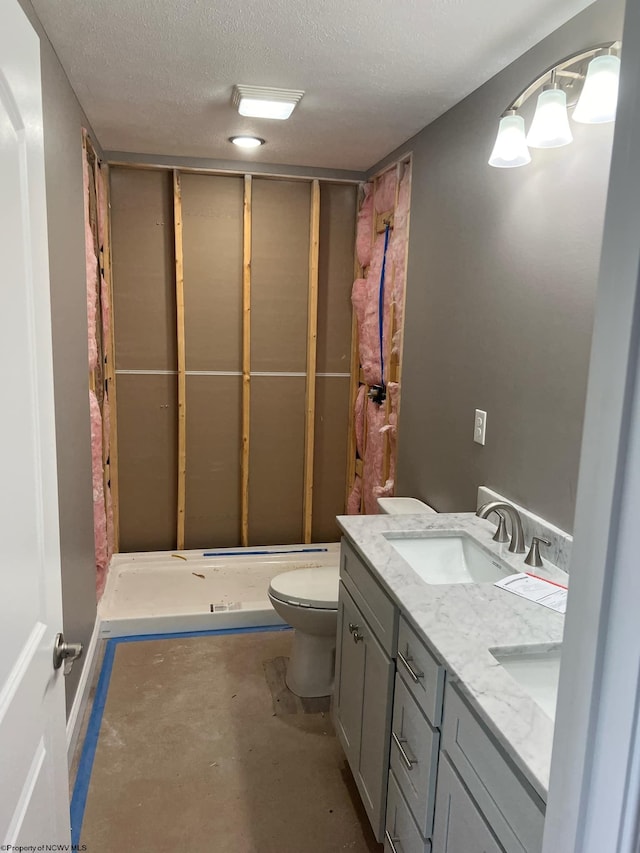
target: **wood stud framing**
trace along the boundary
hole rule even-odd
[[[105,229],[103,252],[104,276],[108,292],[108,300],[111,307],[109,336],[106,342],[106,368],[105,375],[109,400],[110,418],[109,451],[109,478],[113,519],[114,552],[119,553],[120,530],[119,525],[119,490],[118,467],[117,412],[117,396],[115,358],[115,342],[113,289],[111,255],[111,247],[110,184],[108,166],[102,165],[105,170],[104,183],[106,200],[107,218]]]
[[[180,173],[174,169],[173,176],[175,254],[176,288],[177,346],[178,410],[178,445],[177,534],[176,538],[178,550],[184,549],[185,541],[186,466],[186,374],[184,292],[183,239],[182,228],[182,207]]]
[[[249,465],[250,443],[250,408],[251,386],[251,264],[252,204],[252,176],[244,175],[243,230],[243,249],[242,340],[242,444],[241,467],[241,546],[246,547],[249,541]]]
[[[402,296],[402,304],[406,307],[406,294],[408,274],[408,262],[411,210],[410,206],[407,212],[406,231],[407,239],[406,239],[404,263],[405,276],[404,277],[404,290]],[[409,195],[411,192],[411,183],[413,175],[412,164],[412,158],[410,154],[409,157],[403,158],[398,164],[398,194],[401,179],[408,167],[410,169],[409,188]],[[398,353],[394,355],[395,381],[399,382],[402,375],[402,367],[404,347],[403,346],[403,339],[401,338]],[[400,419],[401,399],[402,395],[399,393],[397,402],[396,419],[399,430]],[[397,434],[396,436],[396,446],[397,444]]]
[[[371,240],[373,245],[378,234],[384,233],[388,224],[393,229],[395,222],[395,212],[398,206],[400,183],[407,168],[411,167],[411,154],[401,157],[394,165],[386,167],[371,178],[374,211]],[[363,373],[358,361],[358,336],[355,315],[353,320],[351,382],[350,397],[351,413],[350,417],[346,491],[347,501],[353,487],[356,475],[362,477],[364,468],[363,459],[358,457],[356,449],[355,426],[355,403],[360,385],[365,385]],[[402,347],[399,353],[393,353],[393,338],[398,331],[394,303],[391,304],[390,333],[384,357],[387,382],[399,382],[402,369]],[[375,196],[377,183],[382,176],[391,169],[395,169],[397,178],[394,208],[380,213],[375,213]],[[385,431],[383,449],[383,483],[388,480],[391,464],[391,444],[388,432]],[[367,438],[367,411],[370,399],[365,395],[363,441],[363,456],[366,450]],[[405,291],[408,253],[408,242],[410,213],[408,213],[406,230],[407,236],[405,251]],[[362,277],[366,271],[358,264],[356,252],[354,278]],[[388,393],[385,403],[387,423],[391,410],[391,399]],[[394,286],[395,268],[389,268],[390,286]],[[360,509],[364,511],[364,492],[363,490]],[[399,423],[400,394],[396,416]]]
[[[111,256],[111,229],[109,183],[109,167],[100,160],[86,131],[83,135],[83,155],[92,171],[93,184],[95,196],[96,218],[95,223],[97,239],[96,244],[98,271],[98,290],[96,294],[99,308],[97,320],[101,327],[96,332],[99,366],[89,372],[89,387],[100,401],[104,393],[108,396],[110,410],[109,431],[106,431],[107,421],[104,415],[104,401],[101,405],[103,458],[103,481],[105,500],[105,512],[108,512],[107,496],[109,492],[113,521],[113,552],[119,553],[119,500],[118,491],[116,401],[116,384]],[[102,286],[106,287],[107,299],[110,310],[109,337],[103,338],[102,297]],[[98,188],[101,176],[104,195],[104,210],[100,210]],[[99,238],[99,222],[103,213],[105,217],[103,224],[103,240],[101,245]]]
[[[320,237],[321,222],[320,215],[321,180],[306,178],[311,187],[310,208],[308,276],[304,456],[304,472],[302,502],[303,526],[303,542],[312,542],[314,482],[318,339],[318,312],[319,282],[321,270]],[[201,171],[165,168],[172,177],[173,189],[173,208],[177,353],[177,412],[178,424],[176,546],[178,550],[185,549],[187,436],[185,301],[182,192],[181,177],[182,171]],[[242,399],[240,477],[240,545],[249,546],[250,429],[251,421],[251,325],[252,254],[252,174],[244,174],[242,260]],[[352,320],[351,365],[347,474],[346,502],[356,470],[362,471],[362,461],[357,462],[355,453],[354,406],[359,380],[357,326],[354,315]],[[118,505],[117,439],[115,410],[116,400],[113,321],[112,320],[107,371],[112,411],[111,428],[111,465],[110,472],[116,541],[119,536]],[[112,299],[110,219],[109,236],[105,238],[105,279]],[[357,276],[363,272],[355,259],[354,271]],[[260,177],[278,180],[279,176],[264,175]]]
[[[306,379],[305,430],[304,471],[303,520],[303,543],[311,543],[312,530],[313,490],[316,391],[316,371],[318,303],[319,243],[320,221],[320,192],[319,181],[314,180],[312,184],[310,222],[309,257],[308,311]]]
[[[355,427],[355,407],[359,388],[361,368],[359,362],[359,345],[357,321],[355,311],[352,307],[352,326],[350,364],[351,376],[349,394],[349,417],[347,451],[347,468],[345,502],[345,510],[354,484],[356,474],[362,477],[362,460],[357,460],[357,447]],[[356,217],[354,239],[354,280],[362,277],[364,271],[359,262],[356,248],[357,228],[357,214]],[[358,194],[357,208],[359,208],[362,189],[361,184]],[[358,462],[361,463],[358,470]]]

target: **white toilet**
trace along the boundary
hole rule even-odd
[[[337,566],[300,569],[282,573],[272,579],[268,592],[271,603],[280,617],[295,629],[292,652],[286,675],[287,686],[295,694],[301,697],[317,697],[331,695],[333,688],[337,624],[339,570]]]
[[[271,581],[268,593],[271,602],[278,615],[295,630],[292,653],[287,670],[286,679],[287,686],[296,695],[307,698],[330,695],[333,690],[335,660],[339,579],[339,566],[321,567],[292,570],[278,575]],[[384,514],[435,513],[433,509],[418,499],[398,497],[394,498],[378,498],[378,504]]]

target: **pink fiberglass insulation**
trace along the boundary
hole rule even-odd
[[[362,493],[362,479],[360,476],[356,475],[353,486],[348,498],[347,505],[347,514],[351,515],[360,514]]]
[[[390,350],[389,337],[392,331],[392,313],[391,309],[395,291],[394,282],[394,270],[392,250],[393,230],[390,230],[386,258],[384,253],[385,237],[384,232],[378,235],[375,242],[372,255],[372,261],[367,276],[369,287],[368,291],[370,303],[365,307],[364,316],[368,326],[367,331],[368,338],[375,341],[375,357],[379,362],[380,358],[379,327],[379,304],[380,288],[383,260],[385,263],[383,325],[383,353],[387,361]],[[385,362],[385,380],[388,379],[388,364]],[[376,367],[376,375],[380,376],[381,368],[379,364]]]
[[[379,340],[378,313],[378,285],[371,275],[366,279],[357,279],[354,283],[352,291],[352,302],[356,316],[358,333],[359,358],[365,382],[369,385],[381,385],[380,345]]]
[[[102,417],[97,397],[93,391],[89,391],[91,433],[92,467],[94,522],[94,533],[97,575],[97,591],[104,587],[108,562],[108,547],[103,474],[102,423]]]
[[[371,261],[373,222],[373,203],[372,184],[368,183],[364,185],[364,199],[359,211],[357,220],[356,243],[356,250],[358,262],[363,268],[368,266]]]
[[[394,167],[385,172],[377,181],[375,189],[375,211],[378,213],[383,213],[393,209],[395,206],[396,197],[397,177],[396,167]]]
[[[367,442],[363,468],[363,484],[364,508],[365,514],[377,514],[379,511],[374,490],[382,484],[383,470],[383,458],[384,440],[382,430],[385,424],[386,413],[384,404],[379,406],[371,403],[366,406],[367,430]]]
[[[366,385],[360,385],[357,394],[355,404],[355,412],[354,423],[356,439],[356,449],[359,457],[363,459],[364,443],[364,422],[366,394]]]
[[[392,382],[387,385],[387,393],[390,403],[390,407],[387,422],[382,428],[383,435],[387,433],[389,444],[389,467],[388,478],[385,484],[374,489],[375,497],[389,497],[394,495],[395,488],[397,450],[397,418],[400,388],[398,382]]]
[[[89,370],[93,370],[97,365],[98,357],[96,335],[97,300],[97,288],[98,284],[97,273],[97,260],[95,255],[94,240],[89,217],[89,167],[85,154],[83,160],[84,204],[85,234],[85,254],[86,276],[88,335]]]

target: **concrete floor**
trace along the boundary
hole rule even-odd
[[[266,683],[271,661],[289,654],[292,632],[269,632],[144,641],[118,645],[92,774],[80,843],[95,853],[114,853],[129,849],[141,853],[289,853],[362,853],[379,851],[327,713],[303,713],[299,703],[290,703],[292,713],[274,712],[275,687]]]

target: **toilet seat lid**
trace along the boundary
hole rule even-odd
[[[271,580],[269,594],[281,601],[294,605],[327,609],[337,609],[339,581],[339,566],[333,567],[324,567],[297,569],[279,574]]]

